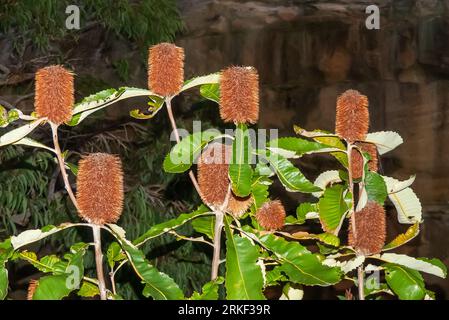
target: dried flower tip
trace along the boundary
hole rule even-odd
[[[386,216],[384,207],[374,201],[369,201],[362,210],[355,212],[355,220],[356,236],[355,236],[350,222],[348,239],[349,245],[355,248],[358,253],[364,255],[379,254],[385,243],[386,235]]]
[[[36,280],[33,279],[29,281],[28,289],[27,294],[27,300],[33,300],[33,297],[36,290],[38,286],[39,282],[40,281]]]
[[[369,123],[368,98],[355,90],[348,90],[338,97],[337,101],[336,116],[336,134],[351,143],[356,141],[365,139],[368,131]]]
[[[49,121],[59,125],[70,120],[72,116],[72,108],[74,104],[74,78],[71,72],[58,65],[46,67],[38,70],[35,77],[35,112],[41,117],[47,117]]]
[[[148,67],[148,85],[150,90],[157,94],[165,97],[168,96],[172,96],[176,94],[181,90],[184,80],[184,52],[183,48],[178,47],[170,43],[160,43],[149,48]]]
[[[368,162],[368,168],[370,171],[377,172],[378,170],[378,163],[377,148],[374,144],[362,142],[357,142],[355,145],[359,147],[360,151],[354,148],[352,149],[351,156],[351,165],[352,177],[355,179],[359,179],[363,177],[364,163],[364,159],[361,153],[362,152],[368,153],[370,155],[370,159]]]
[[[82,218],[90,223],[101,225],[108,223],[115,223],[119,218],[122,212],[124,198],[122,165],[119,157],[113,155],[102,153],[95,153],[84,157],[80,160],[77,181],[77,200],[79,208],[79,213]]]
[[[357,142],[356,145],[357,146],[364,152],[368,153],[370,155],[370,159],[368,162],[368,166],[370,171],[377,172],[378,170],[378,164],[379,160],[378,157],[378,153],[376,145],[371,143],[365,142]]]
[[[227,211],[231,213],[234,217],[239,218],[247,211],[253,202],[253,198],[251,196],[243,197],[239,197],[233,194],[232,194],[229,200],[227,208]]]
[[[237,123],[249,123],[253,124],[258,121],[259,113],[259,89],[258,74],[255,68],[249,67],[241,67],[233,66],[222,71],[220,83],[220,115],[223,121]]]
[[[228,173],[229,167],[229,162],[232,152],[232,148],[231,146],[218,143],[212,143],[204,150],[199,159],[198,164],[198,182],[202,199],[207,205],[216,207],[218,208],[222,206],[225,200],[230,184]],[[231,192],[226,210],[237,218],[241,217],[245,213],[252,203],[252,199],[250,196],[242,198],[235,195]]]
[[[286,215],[285,210],[281,202],[277,200],[273,201],[270,201],[263,204],[258,210],[256,214],[256,220],[264,229],[269,230],[276,230],[281,228],[284,226],[285,222]]]

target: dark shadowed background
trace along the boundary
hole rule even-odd
[[[300,0],[245,1],[241,0],[181,0],[176,1],[116,1],[109,5],[125,10],[129,18],[116,21],[113,11],[99,16],[102,1],[73,1],[82,7],[81,31],[64,30],[46,39],[50,31],[44,30],[42,40],[31,32],[26,18],[1,23],[4,17],[20,13],[13,10],[7,13],[0,8],[0,105],[18,107],[29,113],[33,108],[33,73],[40,67],[54,63],[62,63],[76,72],[77,101],[88,94],[110,87],[129,86],[146,87],[146,47],[153,43],[173,40],[186,51],[186,78],[218,71],[231,64],[255,66],[259,72],[261,85],[261,105],[260,128],[280,128],[280,135],[293,135],[293,125],[298,124],[303,128],[334,130],[336,96],[353,87],[369,97],[372,131],[395,130],[404,138],[404,144],[381,158],[383,174],[402,179],[417,174],[413,188],[421,199],[425,219],[420,236],[404,247],[403,252],[417,256],[438,257],[449,266],[448,236],[449,232],[449,146],[446,142],[449,134],[449,0],[324,1]],[[126,166],[129,201],[122,222],[131,235],[141,234],[149,224],[163,220],[191,207],[198,199],[189,191],[185,191],[188,181],[181,177],[165,177],[158,168],[169,145],[166,117],[161,115],[152,120],[134,121],[127,116],[129,110],[138,107],[145,108],[145,100],[136,99],[111,107],[100,116],[108,121],[92,121],[62,134],[75,162],[79,153],[97,150],[118,153],[130,162]],[[46,183],[53,181],[56,187],[42,191],[45,200],[35,208],[39,197],[32,198],[23,190],[8,190],[23,193],[27,207],[13,206],[0,196],[3,229],[5,233],[42,225],[56,219],[56,211],[63,210],[72,219],[70,206],[60,197],[48,198],[62,189],[62,184],[51,178],[56,167],[50,160],[40,179]],[[168,249],[157,246],[147,249],[162,262],[162,269],[183,282],[182,286],[187,290],[195,289],[194,281],[201,280],[200,263],[209,263],[202,248],[180,246],[166,239],[173,247]],[[192,119],[201,119],[209,125],[219,124],[217,107],[193,94],[175,100],[175,112],[188,128]],[[29,150],[8,150],[19,153],[20,162],[16,154],[0,156],[1,174],[30,174],[17,169],[30,159]],[[370,4],[378,4],[381,13],[380,30],[367,30],[365,7]],[[305,174],[312,178],[329,163],[306,157],[302,162]],[[430,289],[436,290],[439,298],[449,298],[449,281],[429,276]],[[147,11],[132,9],[140,3],[149,3],[150,9],[159,6],[159,18],[153,18],[153,25],[145,25]],[[395,213],[391,210],[389,214],[389,239],[406,228],[396,223]],[[169,265],[185,258],[192,251],[199,252],[197,261],[189,261],[182,270]],[[42,18],[52,21],[55,30],[64,24],[65,14],[55,9],[54,15]],[[299,198],[293,195],[282,195],[290,210],[294,210]],[[31,273],[16,267],[22,273],[25,284]],[[43,139],[50,139],[48,132],[36,132]],[[48,215],[47,220],[34,218],[37,214]],[[22,294],[23,286],[18,285],[17,296]],[[138,28],[125,27],[134,24],[143,24]],[[10,5],[21,1],[2,1]],[[165,25],[155,32],[155,25]],[[138,220],[143,226],[135,227]]]

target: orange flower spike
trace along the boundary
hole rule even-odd
[[[336,117],[336,134],[351,143],[365,139],[368,132],[369,124],[368,98],[355,90],[348,90],[337,98]]]
[[[355,213],[356,237],[352,229],[352,224],[350,224],[348,238],[349,245],[355,248],[358,253],[365,255],[370,255],[379,253],[385,244],[386,236],[386,217],[385,210],[383,206],[374,201],[368,201],[365,207],[361,210]]]
[[[285,224],[285,220],[286,216],[285,210],[281,202],[277,200],[273,200],[275,201],[270,201],[265,203],[257,210],[256,217],[257,222],[266,230],[270,231],[275,230],[282,228]]]
[[[58,65],[54,65],[40,69],[36,72],[35,79],[35,112],[41,117],[47,117],[49,121],[57,125],[59,125],[70,120],[72,116],[72,110],[74,103],[74,78],[73,73]]]
[[[160,43],[149,48],[148,65],[148,85],[150,90],[157,94],[165,97],[176,95],[182,88],[184,80],[184,52],[183,48],[178,47],[170,43]]]
[[[81,218],[90,223],[101,225],[108,223],[115,223],[119,218],[122,212],[124,198],[122,165],[120,159],[116,156],[103,153],[95,153],[84,157],[80,160],[77,178],[77,200]]]
[[[259,78],[256,69],[251,67],[239,67],[233,66],[222,71],[220,83],[220,116],[224,122],[243,123],[249,123],[253,124],[257,122],[259,117]]]

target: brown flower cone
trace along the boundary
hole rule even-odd
[[[103,153],[95,153],[84,157],[80,160],[77,181],[77,199],[80,217],[92,224],[102,225],[108,223],[115,223],[119,218],[122,212],[124,198],[122,165],[120,159],[116,156]]]
[[[378,172],[378,163],[377,148],[374,144],[362,142],[357,142],[356,144],[362,152],[365,152],[369,154],[371,159],[368,162],[368,169],[373,172]],[[363,169],[364,171],[363,164],[364,160],[362,155],[358,150],[354,148],[351,153],[351,167],[352,175],[354,179],[358,179],[362,178],[363,174]]]
[[[71,72],[58,65],[46,67],[38,70],[35,77],[35,112],[41,117],[47,117],[49,121],[59,125],[70,120],[72,116],[72,110],[74,103],[74,77]]]
[[[232,153],[232,148],[231,146],[218,143],[211,143],[203,152],[198,161],[198,183],[200,188],[202,200],[207,204],[218,208],[222,206],[225,200],[230,183],[228,175],[229,165],[229,160]],[[245,213],[252,203],[252,198],[248,196],[249,197],[242,198],[235,195],[231,192],[226,210],[238,218]]]
[[[220,116],[224,122],[243,123],[249,123],[253,124],[258,121],[259,113],[259,83],[257,70],[251,67],[241,67],[233,66],[222,71],[220,83]]]
[[[336,116],[336,134],[347,141],[352,143],[358,140],[364,140],[368,132],[369,122],[368,98],[355,90],[348,90],[338,97],[337,101]]]
[[[165,97],[176,95],[182,88],[184,80],[184,52],[183,48],[178,47],[173,44],[167,43],[161,43],[151,47],[149,50],[148,65],[148,85],[150,90],[157,94]]]
[[[285,210],[281,202],[277,200],[273,200],[275,201],[270,201],[265,203],[257,210],[256,217],[257,222],[266,230],[270,231],[275,230],[282,228],[285,224],[285,220],[286,216]]]
[[[355,221],[357,238],[354,236],[351,222],[349,228],[348,241],[350,246],[354,247],[359,254],[370,255],[379,253],[385,244],[386,236],[386,216],[384,207],[374,201],[369,201],[364,208],[358,212],[355,212]]]
[[[27,300],[33,300],[33,296],[36,290],[39,283],[38,280],[33,280],[35,279],[31,280],[30,279],[27,294]]]

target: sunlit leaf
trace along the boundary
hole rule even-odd
[[[394,292],[401,300],[422,300],[425,296],[426,292],[423,278],[419,272],[400,265],[388,263],[388,264],[383,265],[385,269],[385,277],[387,282],[389,286]]]
[[[323,196],[319,201],[318,205],[319,209],[320,221],[324,230],[331,233],[337,234],[341,226],[343,220],[345,216],[349,209],[346,198],[350,196],[349,192],[345,197],[346,188],[341,185],[335,185],[331,187],[326,189]]]
[[[235,136],[232,147],[232,160],[229,166],[229,175],[232,186],[232,190],[238,197],[245,197],[249,195],[251,191],[251,185],[253,172],[250,164],[251,158],[251,143],[249,133],[246,124],[238,124],[236,129]]]
[[[376,132],[367,134],[365,141],[370,143],[374,143],[377,147],[379,154],[382,155],[394,149],[398,146],[403,143],[403,139],[398,133],[390,131],[382,131],[380,132]]]
[[[383,251],[385,251],[393,249],[399,247],[415,238],[419,233],[419,223],[415,223],[415,224],[409,227],[405,233],[400,234],[394,239],[386,245],[384,246]]]

